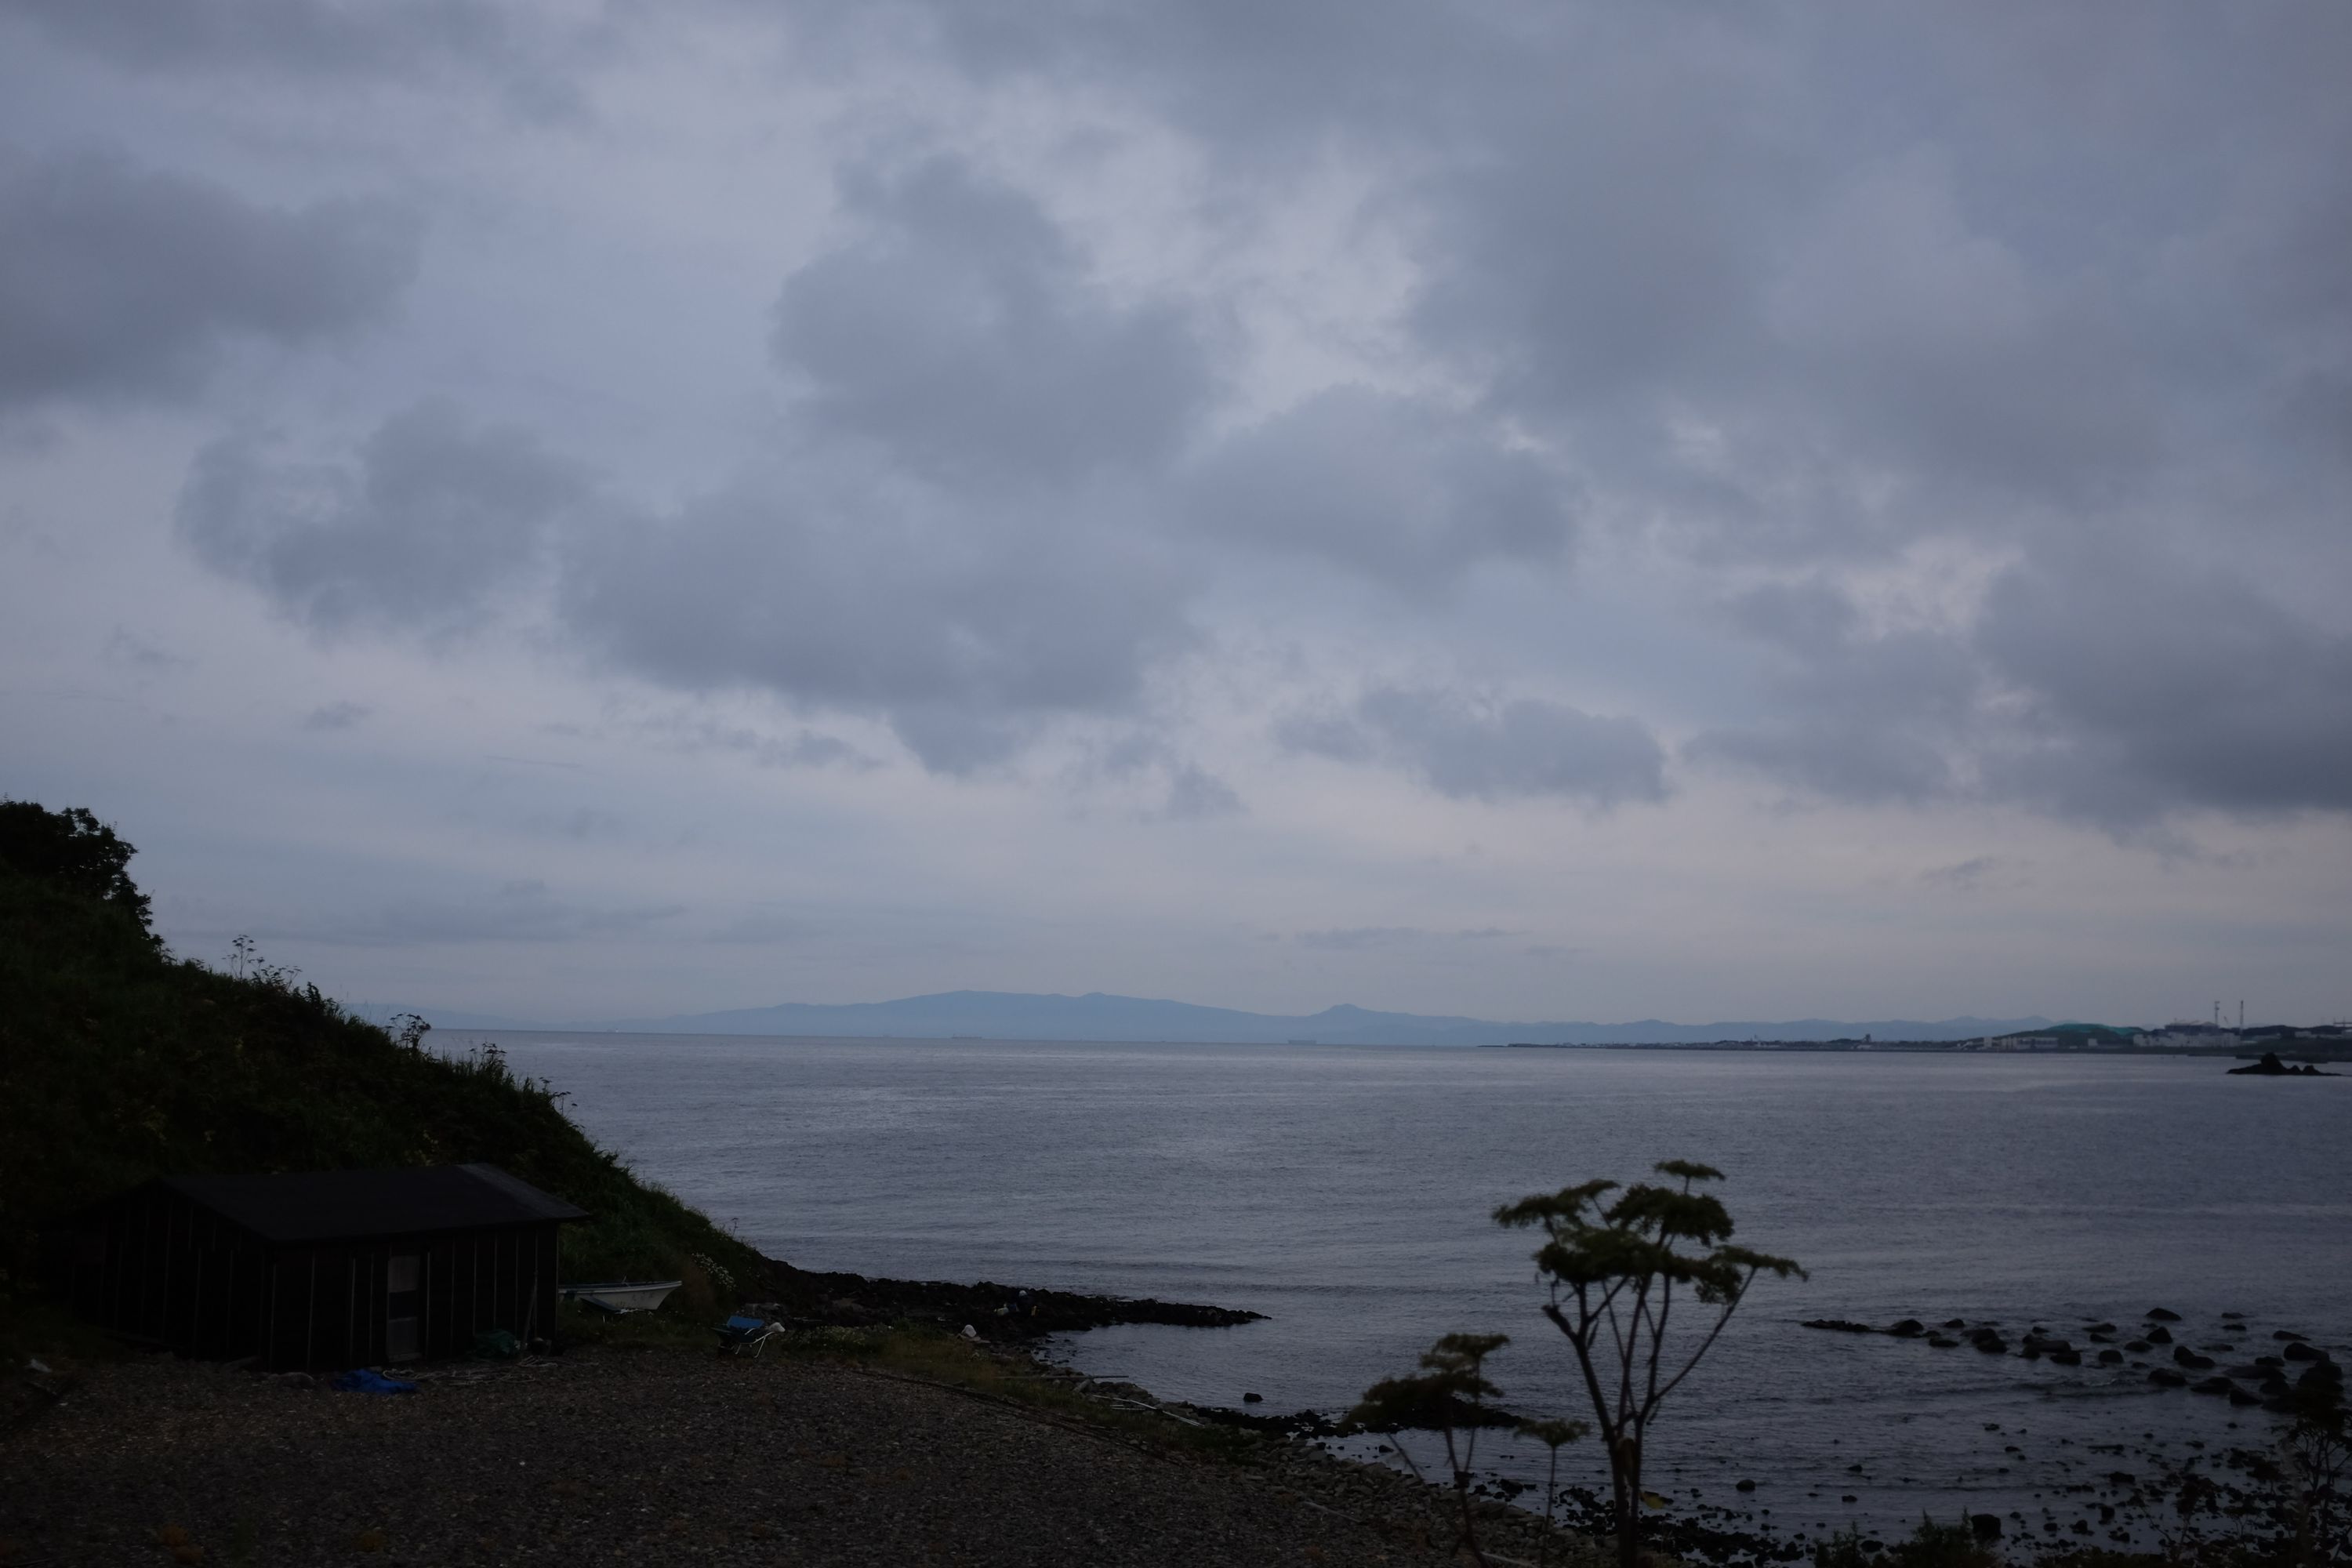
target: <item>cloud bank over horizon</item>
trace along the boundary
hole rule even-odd
[[[606,5],[0,1],[0,472],[9,794],[97,805],[142,845],[168,931],[193,952],[255,929],[335,989],[549,1016],[663,1012],[971,987],[1170,993],[1275,1012],[1326,1001],[1487,1016],[2163,1016],[2252,992],[2280,1016],[2347,1012],[2328,963],[2352,928],[2352,20],[2315,5],[2158,6],[2124,29],[2091,8],[1989,5],[1962,14],[1656,5],[880,4]]]

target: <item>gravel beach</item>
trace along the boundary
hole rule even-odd
[[[1426,1493],[1400,1477],[1328,1460],[1299,1445],[1270,1443],[1247,1462],[1198,1457],[1055,1414],[851,1366],[588,1348],[507,1366],[446,1368],[414,1395],[378,1396],[303,1388],[232,1369],[156,1357],[92,1368],[60,1404],[0,1438],[0,1568],[42,1563],[484,1563],[564,1562],[1034,1565],[1433,1564],[1452,1560]],[[1533,1550],[1532,1530],[1514,1520],[1509,1548]]]

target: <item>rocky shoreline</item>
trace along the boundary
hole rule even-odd
[[[996,1342],[1034,1342],[1053,1334],[1115,1325],[1141,1323],[1204,1328],[1235,1326],[1262,1320],[1263,1314],[1237,1309],[1005,1286],[985,1281],[969,1285],[940,1281],[914,1281],[802,1269],[779,1259],[766,1258],[772,1300],[762,1304],[789,1324],[848,1327],[909,1324],[958,1332],[968,1324],[982,1338]]]

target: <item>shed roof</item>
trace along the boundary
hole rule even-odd
[[[478,1229],[520,1224],[584,1220],[588,1213],[485,1163],[448,1166],[252,1175],[208,1175],[163,1178],[157,1183],[268,1242],[300,1243]]]

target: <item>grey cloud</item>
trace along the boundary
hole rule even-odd
[[[1987,877],[2001,864],[1999,857],[1979,856],[1954,864],[1930,868],[1920,873],[1919,880],[1930,886],[1955,891],[1975,891],[1981,886]]]
[[[631,721],[625,727],[688,754],[715,751],[747,756],[762,766],[781,768],[840,764],[864,770],[878,766],[878,762],[840,738],[802,726],[788,735],[772,733],[747,726],[675,715]]]
[[[1691,756],[1732,761],[1827,798],[1863,801],[2006,800],[2133,837],[2182,812],[2208,809],[2244,815],[2352,809],[2352,636],[2314,626],[2236,575],[2109,542],[2096,552],[2069,545],[2040,552],[1997,577],[1973,622],[1948,631],[1864,633],[1834,591],[1819,585],[1764,592],[1733,604],[1731,619],[1772,644],[1771,721],[1694,738]]]
[[[121,627],[118,627],[108,640],[103,653],[107,660],[144,676],[163,675],[194,668],[195,660],[159,646]]]
[[[513,942],[536,943],[629,934],[675,919],[686,911],[674,905],[600,906],[571,897],[558,898],[542,881],[528,879],[505,883],[470,899],[443,901],[410,900],[392,903],[283,933],[333,945],[404,946],[455,942]]]
[[[177,506],[179,536],[214,571],[258,585],[284,615],[320,631],[439,631],[486,621],[543,571],[555,580],[557,628],[573,645],[615,668],[683,692],[751,690],[884,718],[929,767],[957,773],[1003,761],[1057,718],[1117,712],[1135,700],[1151,665],[1190,644],[1191,569],[1149,538],[1028,508],[992,510],[821,454],[655,519],[605,504],[592,473],[512,428],[478,426],[437,402],[390,418],[346,461],[293,463],[245,437],[212,443],[195,459]],[[750,750],[772,763],[856,761],[846,746],[819,735],[761,739],[712,731],[677,739]],[[1171,809],[1202,813],[1221,804],[1207,780],[1176,781]]]
[[[1247,808],[1238,794],[1225,782],[1172,747],[1162,733],[1140,721],[1125,726],[1097,726],[1069,773],[1081,785],[1107,779],[1128,782],[1133,789],[1157,784],[1165,787],[1160,801],[1138,812],[1140,820],[1168,822],[1201,821],[1244,814]]]
[[[1956,760],[1986,695],[1981,667],[1963,640],[1933,631],[1867,631],[1849,596],[1819,579],[1753,589],[1725,605],[1729,623],[1769,645],[1764,668],[1772,720],[1741,729],[1701,733],[1685,749],[1693,758],[1728,760],[1827,796],[1855,801],[1924,801],[1954,794],[1965,785],[1966,771]]]
[[[400,210],[375,202],[327,202],[291,211],[257,205],[207,180],[142,168],[121,157],[92,153],[43,159],[0,152],[0,407],[57,399],[160,398],[184,395],[200,386],[232,343],[257,341],[294,347],[344,333],[379,318],[415,271],[416,225]]]
[[[134,70],[183,72],[201,68],[352,78],[400,79],[447,73],[488,73],[501,85],[514,107],[538,118],[576,113],[582,102],[564,68],[573,56],[592,47],[593,29],[557,26],[552,13],[476,0],[0,0],[0,14],[28,21],[53,40]]]
[[[940,481],[1022,484],[1070,482],[1106,468],[1156,464],[1177,449],[1205,405],[1211,380],[1200,343],[1183,317],[1170,308],[1116,305],[1089,281],[1081,254],[1027,195],[940,157],[899,175],[855,177],[845,184],[845,206],[860,226],[856,238],[791,276],[777,304],[773,345],[779,363],[801,383],[803,413],[820,429],[869,439],[916,470]]]
[[[1298,931],[1293,939],[1298,945],[1317,950],[1339,952],[1360,952],[1418,941],[1429,933],[1418,928],[1387,927],[1365,927]]]
[[[2352,635],[2313,626],[2230,573],[2117,552],[2096,561],[2014,569],[1993,586],[1976,636],[1982,657],[2026,698],[2016,737],[1988,763],[1993,786],[2069,816],[2125,825],[2197,806],[2252,815],[2305,810],[2352,811]]]
[[[1356,763],[1378,761],[1406,769],[1447,796],[1491,801],[1552,795],[1597,806],[1664,799],[1664,751],[1651,731],[1634,718],[1593,716],[1565,704],[1532,699],[1493,700],[1437,689],[1385,686],[1370,689],[1344,713],[1295,716],[1277,726],[1277,739],[1288,747]]]
[[[1779,558],[1842,557],[1936,532],[2008,534],[2179,485],[2253,449],[2284,490],[2308,461],[2336,468],[2315,516],[2341,515],[2346,321],[2352,101],[2340,89],[2343,26],[2328,7],[2276,6],[2218,16],[2169,7],[2129,33],[2045,7],[1990,6],[1960,17],[1903,8],[1839,16],[1717,6],[1497,7],[1465,15],[1402,5],[1107,7],[1072,4],[941,4],[812,8],[877,50],[920,46],[1001,90],[1071,80],[1146,105],[1239,183],[1332,147],[1397,172],[1376,211],[1414,239],[1423,283],[1412,320],[1423,351],[1543,439],[1594,491],[1594,512]]]
[[[735,917],[711,932],[708,940],[729,944],[768,945],[801,941],[827,934],[830,928],[823,922],[773,910],[755,909]]]
[[[354,728],[372,715],[373,710],[369,706],[345,700],[314,709],[300,721],[299,728],[308,732],[334,732]]]
[[[447,628],[470,623],[538,560],[551,525],[586,504],[593,489],[582,468],[545,453],[531,437],[515,429],[473,426],[446,403],[426,403],[385,421],[361,447],[354,462],[308,465],[278,459],[264,444],[241,437],[214,442],[198,454],[179,500],[176,526],[197,557],[218,572],[259,585],[284,614],[317,630],[338,631],[360,626]]]
[[[885,718],[929,767],[958,773],[1005,760],[1044,724],[1066,714],[1115,712],[1135,700],[1150,664],[1190,641],[1183,608],[1190,584],[1150,542],[904,491],[878,496],[860,484],[790,493],[781,479],[772,488],[744,486],[691,506],[667,522],[611,528],[580,543],[568,564],[560,613],[575,635],[617,665],[681,690],[762,689]]]
[[[1529,452],[1509,448],[1470,420],[1430,405],[1360,387],[1328,389],[1254,429],[1228,438],[1205,457],[1188,487],[1187,503],[1202,529],[1240,541],[1307,552],[1362,570],[1408,590],[1448,582],[1482,557],[1541,560],[1560,554],[1571,530],[1561,479]]]
[[[1247,809],[1238,794],[1228,784],[1196,763],[1185,763],[1176,765],[1171,772],[1167,796],[1158,815],[1170,821],[1198,821],[1239,815]]]

